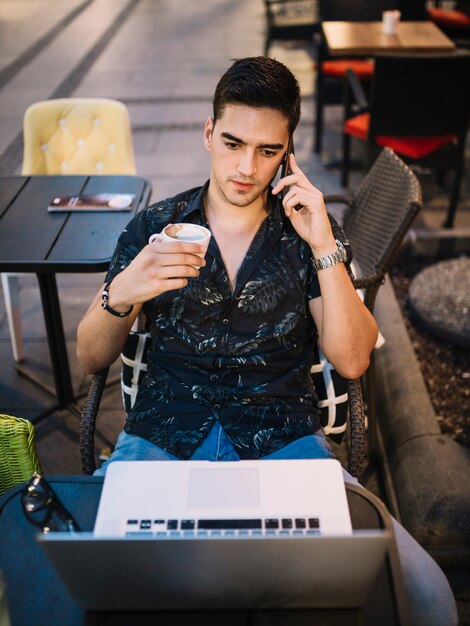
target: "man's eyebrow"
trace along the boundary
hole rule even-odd
[[[246,142],[245,142],[241,139],[234,136],[229,133],[225,132],[221,132],[221,136],[229,140],[240,144],[245,145]],[[279,143],[275,143],[277,144],[261,144],[256,147],[267,149],[279,150],[283,148],[285,144]]]

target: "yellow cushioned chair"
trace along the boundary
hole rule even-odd
[[[24,151],[22,175],[81,175],[135,175],[136,170],[132,140],[131,126],[127,107],[119,101],[101,98],[66,98],[42,101],[33,104],[26,110],[23,121]],[[19,303],[18,274],[2,274],[1,276],[14,359],[17,363],[24,359],[24,348],[21,330],[21,317]]]
[[[24,155],[22,171],[23,175],[94,174],[135,174],[136,170],[132,142],[131,128],[127,108],[123,103],[108,99],[83,98],[69,99],[65,98],[40,102],[31,105],[26,111],[23,122],[24,144]]]

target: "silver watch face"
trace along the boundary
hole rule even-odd
[[[339,263],[345,262],[347,259],[347,253],[345,248],[341,241],[336,238],[337,249],[336,251],[324,257],[317,259],[312,260],[314,268],[317,271],[331,267]]]
[[[335,240],[338,248],[338,252],[341,254],[342,260],[344,263],[347,259],[347,253],[345,248],[342,242],[338,239]]]

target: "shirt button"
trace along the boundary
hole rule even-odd
[[[218,375],[214,374],[211,374],[210,377],[211,382],[217,382],[219,379]]]
[[[229,325],[229,319],[225,318],[222,320],[223,324],[227,325],[228,323]]]

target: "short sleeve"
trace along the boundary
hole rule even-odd
[[[147,211],[144,210],[133,218],[122,232],[118,240],[106,275],[105,282],[108,283],[117,275],[127,267],[148,242],[148,230],[146,217]]]

